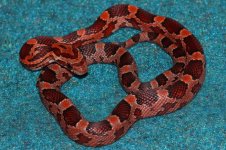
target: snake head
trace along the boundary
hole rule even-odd
[[[85,58],[82,54],[77,48],[73,48],[73,46],[69,44],[57,42],[54,38],[50,37],[40,36],[39,37],[33,38],[27,41],[22,47],[20,51],[20,62],[27,68],[33,70],[38,70],[50,64],[55,62],[73,73],[73,74],[80,75],[87,73],[88,68],[87,63]]]
[[[38,70],[48,65],[53,62],[54,62],[54,59],[52,55],[52,51],[50,46],[52,41],[53,43],[54,41],[49,37],[40,37],[42,36],[34,38],[33,38],[27,41],[22,47],[20,51],[20,62],[27,68],[33,70]],[[46,42],[47,41],[49,42]],[[45,44],[46,43],[48,44]]]

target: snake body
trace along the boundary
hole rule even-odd
[[[179,109],[192,100],[199,90],[204,80],[205,74],[205,58],[202,47],[193,34],[175,20],[165,17],[155,15],[133,5],[122,4],[113,6],[104,11],[91,26],[76,31],[61,37],[51,37],[41,36],[30,39],[22,46],[20,53],[20,60],[23,65],[30,69],[35,70],[43,68],[40,75],[37,83],[43,103],[47,109],[57,120],[65,134],[78,143],[88,146],[101,146],[113,143],[125,134],[132,125],[139,119],[149,117],[166,114]],[[81,75],[87,73],[87,66],[96,63],[108,63],[115,64],[118,68],[119,79],[122,86],[129,95],[122,99],[107,118],[98,122],[90,122],[84,118],[80,112],[68,97],[61,93],[60,89],[63,84],[72,78],[74,74]],[[154,79],[144,83],[139,80],[136,64],[133,58],[126,49],[139,42],[145,42],[143,41],[153,42],[163,48],[172,58],[174,63],[173,67],[159,75]],[[114,32],[123,27],[130,27],[142,31],[123,43],[118,44],[98,42],[102,39],[109,36]]]

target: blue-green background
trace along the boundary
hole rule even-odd
[[[32,72],[23,68],[18,60],[18,56],[20,48],[24,42],[30,38],[40,35],[61,36],[81,28],[91,25],[103,10],[115,4],[122,3],[129,3],[135,5],[155,14],[171,17],[183,24],[199,39],[203,46],[207,61],[207,73],[205,82],[202,89],[191,103],[182,109],[174,113],[168,115],[141,120],[134,125],[125,136],[115,143],[111,145],[99,148],[100,149],[127,149],[131,150],[140,149],[157,149],[161,150],[168,149],[226,149],[226,45],[226,0],[192,0],[188,1],[178,0],[168,0],[163,1],[157,0],[110,0],[106,1],[96,0],[81,0],[75,1],[67,0],[63,1],[45,0],[35,0],[31,1],[21,0],[1,0],[0,5],[0,149],[88,149],[75,143],[65,136],[52,116],[46,110],[40,100],[36,86],[36,82],[39,72]],[[97,121],[105,118],[112,110],[115,106],[126,94],[122,89],[118,81],[116,67],[109,65],[94,65],[89,67],[89,75],[82,79],[74,78],[63,87],[63,92],[73,100],[84,115],[91,121]],[[171,59],[158,47],[153,44],[144,43],[137,45],[129,50],[133,54],[138,65],[140,78],[144,81],[148,81],[171,66]],[[131,29],[123,29],[106,40],[111,41],[124,41],[137,32]]]

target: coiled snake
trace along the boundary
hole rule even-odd
[[[100,146],[110,144],[121,138],[138,119],[166,114],[174,111],[186,105],[198,92],[204,80],[205,74],[205,58],[202,47],[194,35],[183,26],[174,20],[169,18],[152,14],[142,9],[132,5],[121,4],[113,6],[104,11],[91,26],[74,32],[62,37],[53,37],[41,36],[30,39],[22,46],[20,53],[20,61],[26,67],[33,70],[42,69],[37,85],[43,102],[48,111],[52,113],[60,125],[63,131],[73,140],[80,144],[88,146]],[[104,120],[97,122],[90,122],[86,120],[68,97],[61,93],[60,88],[63,84],[72,78],[74,74],[81,75],[87,73],[87,66],[96,63],[111,63],[117,65],[119,77],[122,86],[128,94],[114,109],[110,115]],[[139,80],[135,61],[126,49],[139,42],[145,42],[143,41],[153,42],[163,48],[172,58],[174,63],[173,67],[159,75],[153,80],[143,83]],[[119,29],[125,27],[130,27],[142,31],[123,43],[118,44],[97,42],[103,38],[107,37]]]

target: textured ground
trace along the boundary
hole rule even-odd
[[[192,0],[187,2],[179,0],[167,1],[152,0],[151,2],[147,0],[111,0],[107,1],[87,0],[81,0],[72,2],[69,0],[55,2],[54,0],[35,0],[31,2],[20,0],[1,0],[0,5],[0,101],[0,149],[84,149],[86,148],[73,142],[65,136],[54,119],[46,110],[41,102],[35,85],[39,72],[31,72],[23,68],[18,61],[18,54],[21,46],[26,40],[35,36],[42,35],[60,36],[81,28],[91,25],[101,12],[114,4],[123,3],[128,3],[136,5],[155,14],[171,17],[183,24],[191,31],[195,34],[202,44],[207,58],[207,74],[204,86],[193,101],[188,105],[182,109],[174,113],[168,115],[142,120],[136,123],[123,138],[111,145],[100,148],[99,149],[174,149],[226,149],[226,75],[226,39],[226,1],[222,0]],[[74,78],[63,87],[63,92],[73,100],[81,111],[89,120],[94,121],[100,120],[106,117],[112,110],[115,106],[126,94],[122,89],[118,82],[117,71],[114,66],[106,65],[94,65],[89,67],[89,74],[86,78],[80,79]],[[144,81],[148,81],[171,66],[171,58],[153,44],[143,43],[136,46],[130,49],[138,64],[140,78]],[[123,29],[112,36],[108,41],[123,41],[127,39],[137,31],[130,29]]]

